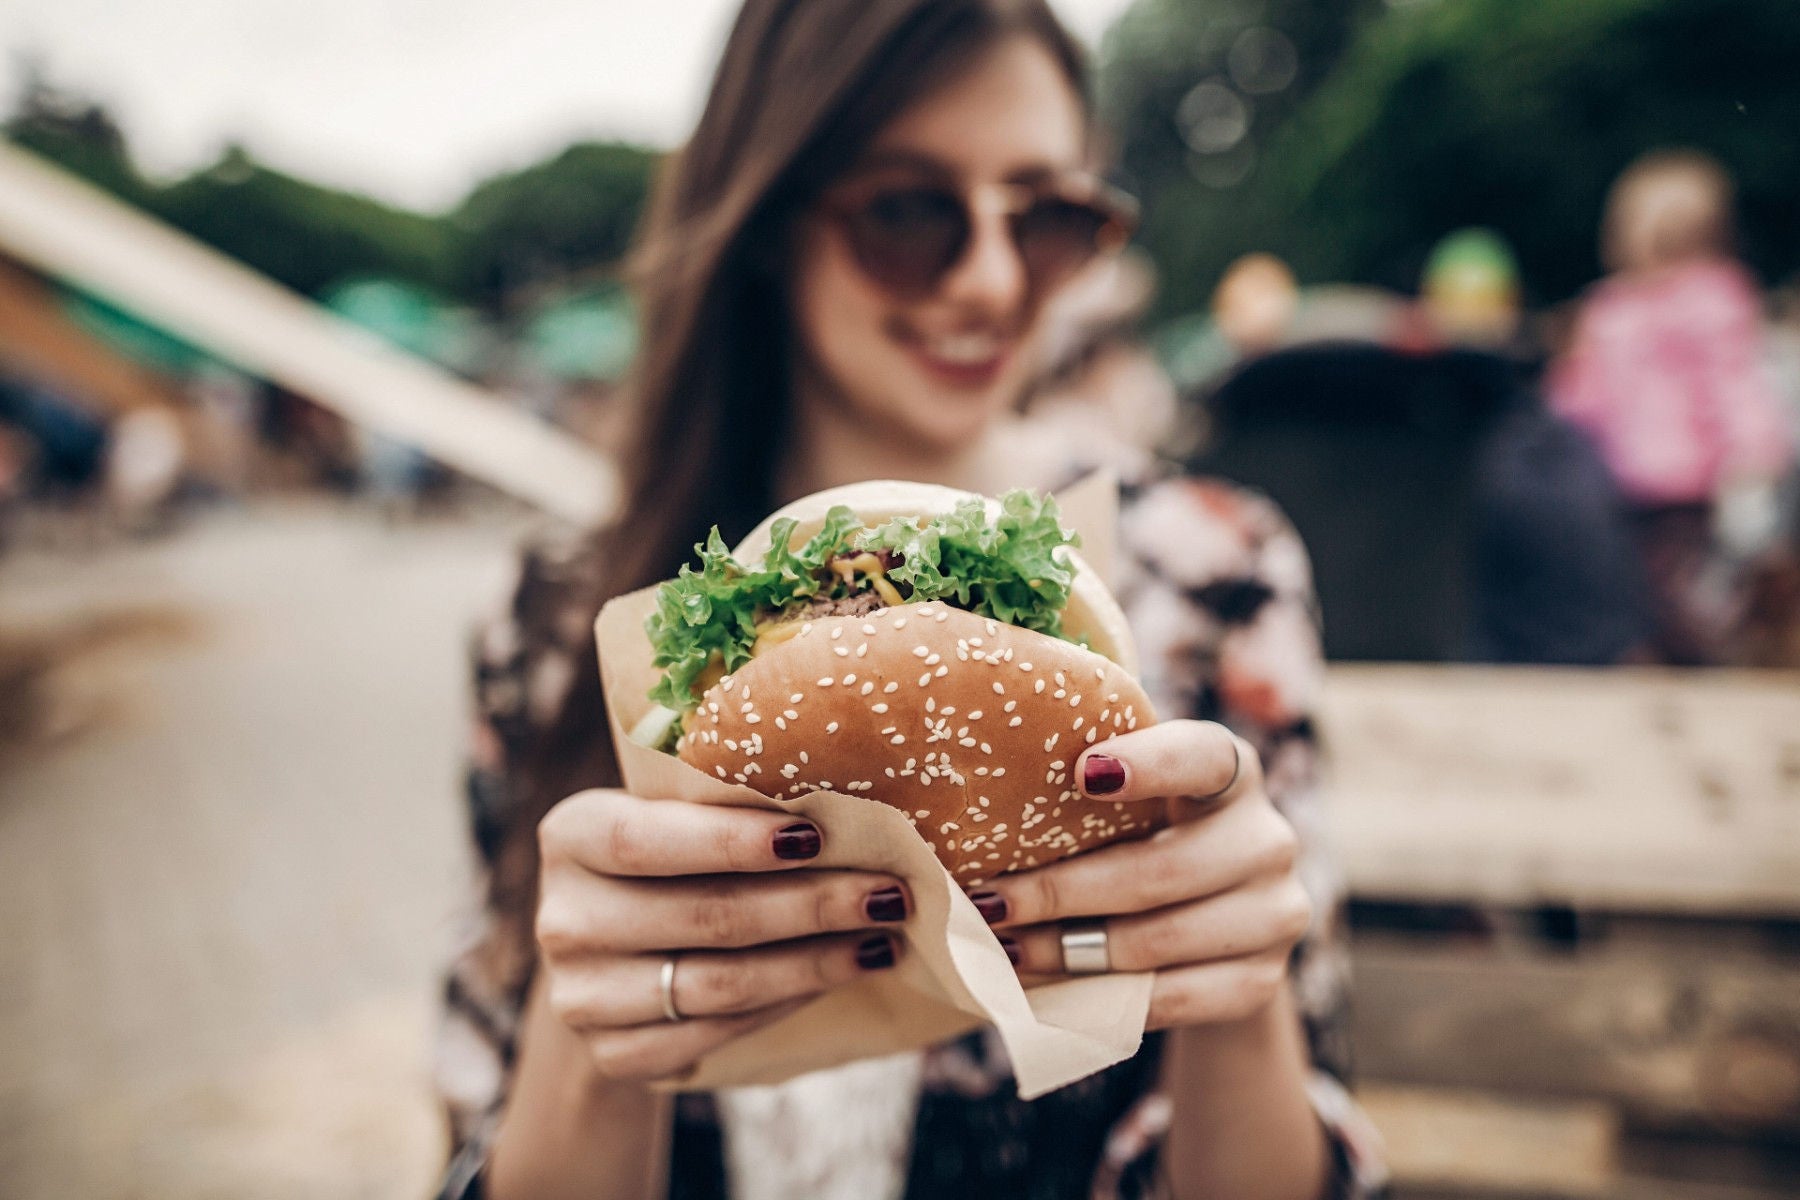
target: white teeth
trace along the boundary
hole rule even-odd
[[[932,339],[927,344],[927,350],[933,357],[961,365],[975,364],[991,360],[999,353],[1001,345],[998,339],[986,334],[966,334]]]

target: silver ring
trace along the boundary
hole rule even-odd
[[[1242,755],[1239,738],[1234,734],[1229,734],[1234,756],[1233,770],[1227,783],[1216,791],[1199,799],[1208,801],[1220,798],[1230,791],[1234,787],[1240,776],[1242,764]]]
[[[1064,969],[1069,975],[1090,975],[1108,973],[1112,970],[1106,927],[1102,919],[1065,922],[1060,937]]]
[[[660,978],[660,996],[663,1012],[667,1020],[672,1023],[679,1023],[686,1019],[676,1006],[674,996],[674,984],[677,956],[671,954],[662,964]]]

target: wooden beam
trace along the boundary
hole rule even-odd
[[[1328,740],[1334,837],[1354,894],[1365,898],[1526,905],[1549,903],[1624,910],[1800,916],[1800,674],[1776,672],[1689,671],[1338,665],[1330,670],[1321,724]]]
[[[597,452],[502,399],[374,338],[307,300],[19,149],[0,141],[0,248],[47,274],[74,283],[259,376],[274,380],[370,429],[420,447],[436,459],[562,517],[587,525],[609,516],[617,501],[615,471]]]

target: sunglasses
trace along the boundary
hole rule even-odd
[[[825,211],[837,220],[856,264],[871,281],[903,300],[930,297],[967,252],[982,214],[990,210],[1003,218],[1033,294],[1044,294],[1099,256],[1123,247],[1136,226],[1136,202],[1098,178],[1082,177],[1053,184],[993,184],[963,192],[945,183],[894,183],[849,189],[826,202]]]

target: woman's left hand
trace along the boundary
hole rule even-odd
[[[1312,906],[1296,874],[1296,833],[1267,796],[1259,758],[1252,747],[1217,723],[1177,720],[1117,737],[1090,748],[1076,766],[1086,796],[1111,801],[1170,804],[1172,824],[1146,840],[1116,844],[1038,869],[1001,876],[971,894],[1026,976],[1063,976],[1062,924],[1072,920],[1104,918],[1111,970],[1156,972],[1147,1025],[1152,1029],[1238,1020],[1256,1014],[1275,999],[1285,985],[1289,952],[1309,926]]]

